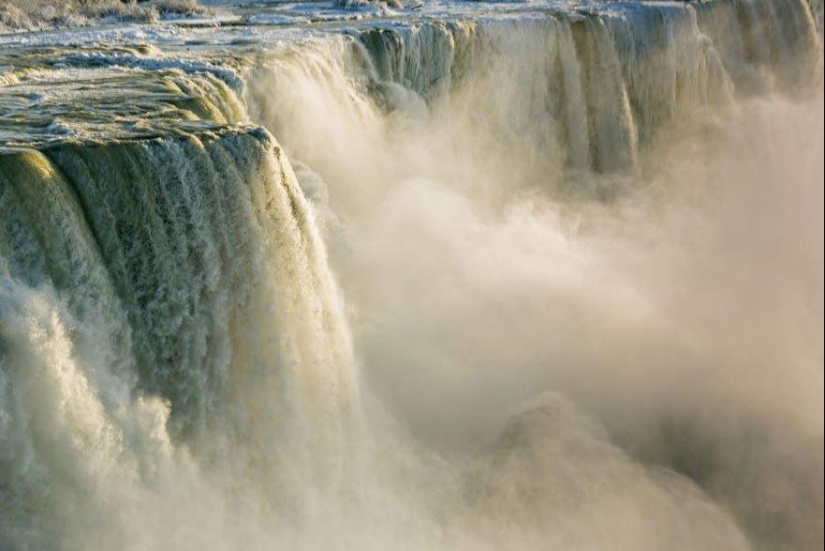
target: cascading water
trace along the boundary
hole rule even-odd
[[[444,149],[475,162],[478,149],[507,153],[489,160],[494,166],[475,167],[486,173],[499,171],[515,185],[526,182],[543,187],[569,182],[567,187],[612,194],[596,176],[606,173],[614,186],[617,174],[631,174],[637,169],[639,145],[653,140],[657,130],[700,109],[717,109],[733,102],[734,85],[712,41],[699,25],[695,8],[672,5],[623,14],[583,15],[558,14],[474,23],[425,22],[398,29],[371,29],[361,32],[353,44],[339,37],[310,42],[305,53],[283,57],[276,53],[250,78],[251,102],[259,112],[255,115],[280,133],[289,133],[290,148],[300,159],[324,173],[345,173],[350,165],[366,186],[374,171],[379,181],[388,170],[397,170],[399,150],[412,150],[415,157],[424,149],[434,158]],[[343,143],[331,136],[358,126],[357,136]],[[507,158],[529,159],[515,167],[505,162]],[[384,150],[390,150],[389,167],[382,166]],[[813,31],[801,23],[803,37]],[[501,87],[506,80],[520,86]],[[427,123],[398,122],[404,118]]]
[[[203,133],[160,140],[69,144],[7,152],[0,163],[3,198],[3,358],[2,385],[4,522],[9,515],[14,535],[22,518],[34,522],[38,546],[53,547],[67,536],[57,527],[91,522],[113,498],[105,487],[123,479],[131,484],[149,483],[171,446],[186,442],[206,468],[246,471],[268,500],[298,491],[282,473],[285,464],[295,477],[323,492],[335,490],[359,423],[352,354],[346,326],[317,232],[289,165],[273,138],[260,128],[235,132]],[[88,485],[101,486],[102,495],[85,495]],[[301,497],[295,494],[287,506],[297,507]],[[30,510],[46,516],[29,519]]]
[[[821,306],[821,228],[808,225],[821,219],[821,151],[791,128],[821,129],[822,50],[815,9],[805,0],[720,0],[706,3],[434,4],[394,13],[390,7],[238,6],[239,20],[219,30],[160,27],[145,46],[147,26],[90,32],[91,41],[69,50],[50,36],[0,53],[0,549],[583,549],[766,550],[822,548],[822,465],[821,390]]]

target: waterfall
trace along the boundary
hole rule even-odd
[[[639,171],[642,155],[661,135],[699,113],[721,114],[739,98],[770,89],[799,89],[812,78],[817,40],[810,13],[804,2],[789,2],[785,11],[774,10],[760,0],[725,3],[652,5],[630,10],[606,8],[580,13],[556,13],[474,21],[425,21],[387,27],[367,28],[351,36],[318,37],[272,49],[248,76],[247,98],[255,118],[286,138],[291,153],[325,177],[358,172],[358,189],[348,189],[340,201],[351,205],[368,187],[380,188],[380,174],[415,172],[414,166],[398,166],[399,152],[419,145],[467,158],[479,150],[507,151],[506,156],[491,155],[483,172],[515,170],[512,180],[545,188],[552,181],[557,189],[609,198]],[[749,14],[775,29],[776,40],[759,43],[772,54],[758,55],[736,43],[753,42],[749,30],[738,21]],[[503,168],[508,159],[521,158],[520,166]],[[331,186],[334,197],[341,187]],[[387,160],[382,150],[393,151]]]
[[[233,469],[250,469],[266,495],[281,499],[290,491],[277,469],[299,464],[310,482],[325,492],[339,485],[345,451],[357,433],[358,405],[351,345],[340,302],[313,219],[281,148],[265,130],[252,128],[158,140],[60,144],[41,150],[14,150],[0,157],[2,221],[2,368],[0,380],[0,415],[3,439],[0,486],[5,516],[14,521],[37,509],[58,527],[61,517],[73,525],[90,520],[75,516],[89,508],[98,510],[112,497],[86,493],[85,487],[107,486],[108,476],[142,481],[157,449],[186,445],[205,466],[231,464]],[[58,533],[42,544],[49,547],[67,535]]]
[[[764,419],[776,410],[808,413],[817,398],[795,390],[821,371],[821,311],[811,306],[810,243],[821,243],[821,229],[806,227],[822,188],[808,189],[819,155],[779,141],[806,120],[804,105],[822,96],[821,0],[718,0],[710,2],[431,3],[414,6],[236,6],[237,18],[141,26],[116,22],[86,35],[34,33],[19,42],[0,36],[0,549],[283,549],[747,549],[814,548],[821,540],[822,497],[808,487],[821,478],[821,429]],[[70,16],[66,2],[59,12],[0,7],[0,23],[15,28]],[[753,397],[770,382],[768,363],[783,374],[771,401]]]

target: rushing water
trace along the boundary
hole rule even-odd
[[[0,549],[479,549],[744,550],[817,549],[823,546],[823,144],[821,15],[803,0],[723,0],[712,2],[463,7],[364,23],[283,33],[249,46],[244,27],[214,33],[224,47],[206,47],[197,38],[153,47],[120,37],[70,50],[52,42],[5,45],[0,71]]]

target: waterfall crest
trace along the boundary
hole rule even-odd
[[[358,209],[358,202],[381,191],[381,180],[388,174],[404,177],[417,172],[422,148],[436,165],[441,152],[475,163],[478,150],[492,152],[470,168],[453,163],[462,181],[481,181],[489,174],[554,193],[609,198],[629,187],[645,163],[646,152],[673,138],[673,130],[691,120],[722,121],[737,99],[792,89],[809,94],[821,61],[813,16],[804,0],[783,0],[782,10],[766,0],[744,0],[733,2],[656,4],[582,9],[576,13],[554,12],[477,20],[417,21],[402,25],[368,27],[349,36],[323,36],[271,49],[247,75],[246,96],[254,117],[286,139],[291,155],[312,167],[325,180],[344,177],[357,185],[331,186],[332,200],[345,209]],[[752,19],[767,30],[769,40],[755,40]],[[521,159],[516,167],[509,160]]]

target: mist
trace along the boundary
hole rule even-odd
[[[537,113],[546,113],[543,92],[548,51],[534,48],[535,34],[502,34],[505,52],[491,71],[470,75],[429,105],[388,85],[392,107],[369,101],[347,77],[347,50],[309,52],[301,63],[272,61],[277,82],[260,73],[251,79],[251,103],[265,106],[256,114],[275,129],[297,164],[297,174],[320,219],[350,312],[366,385],[382,405],[367,418],[389,414],[396,422],[385,432],[400,432],[445,460],[470,489],[470,512],[450,514],[473,519],[459,529],[477,537],[480,522],[484,540],[520,547],[642,549],[816,549],[823,544],[823,421],[823,118],[821,86],[790,98],[781,93],[753,96],[720,78],[711,101],[686,97],[640,147],[635,167],[604,173],[568,168],[577,162],[569,128],[562,146],[553,119],[537,124]],[[429,479],[445,465],[421,466]]]

